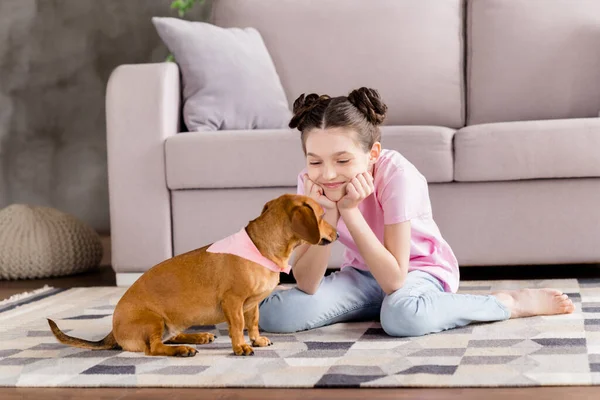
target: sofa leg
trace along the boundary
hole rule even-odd
[[[132,285],[142,274],[143,273],[116,273],[116,283],[118,287],[128,287]]]

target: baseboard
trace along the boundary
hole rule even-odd
[[[143,273],[116,273],[116,283],[118,287],[128,287],[132,285],[142,274]]]

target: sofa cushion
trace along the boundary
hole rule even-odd
[[[243,188],[232,190],[184,190],[172,192],[173,228],[173,250],[175,256],[214,242],[228,236],[246,226],[249,221],[258,217],[265,203],[283,194],[297,192],[295,187],[283,187],[279,188]],[[329,268],[339,268],[343,261],[344,246],[337,240],[332,245],[332,253],[328,263]],[[293,265],[295,257],[292,253],[289,264]]]
[[[467,10],[467,82],[468,124],[533,120],[593,117],[598,115],[600,106],[600,1],[564,0],[533,1],[529,0],[469,0]]]
[[[223,27],[255,27],[261,34],[278,71],[290,105],[300,94],[314,92],[335,96],[348,94],[352,89],[363,86],[377,88],[389,107],[387,125],[437,125],[457,128],[464,126],[463,0],[430,1],[414,0],[368,0],[339,0],[299,1],[265,0],[215,0],[213,7],[212,22]]]
[[[258,31],[252,28],[241,29],[237,28],[224,29],[207,23],[186,21],[176,18],[164,18],[154,17],[152,20],[161,38],[174,55],[182,73],[183,115],[186,126],[191,131],[201,131],[225,129],[270,129],[286,127],[291,117],[284,91],[270,56]]]
[[[191,132],[184,135],[171,136],[165,141],[167,186],[172,190],[183,189],[213,188],[276,187],[296,186],[298,173],[305,167],[305,159],[302,151],[299,131],[286,129],[279,130],[222,131],[214,132]],[[398,150],[420,170],[429,182],[450,182],[453,176],[452,138],[455,131],[449,128],[422,126],[384,126],[382,130],[382,147]]]
[[[451,182],[454,176],[453,137],[456,131],[450,128],[426,126],[391,126],[387,127],[382,127],[382,147],[397,150],[411,162],[424,175],[428,182],[432,183]]]
[[[489,181],[552,178],[600,177],[600,118],[513,122],[475,125],[464,128],[455,133],[455,181]]]

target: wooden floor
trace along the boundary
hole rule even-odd
[[[0,388],[0,399],[7,400],[42,398],[46,400],[91,398],[108,399],[166,399],[172,400],[183,399],[300,399],[306,400],[319,399],[374,399],[429,399],[492,400],[509,398],[514,399],[540,400],[549,398],[553,400],[564,399],[574,400],[583,399],[600,399],[600,386],[592,387],[499,388],[429,389],[408,389],[404,388],[386,389],[196,389],[150,388],[146,389],[124,388],[88,389],[48,388],[39,389],[29,388]],[[502,279],[600,278],[600,265],[564,265],[560,266],[510,267],[495,268],[469,267],[461,269],[462,280]],[[116,281],[114,273],[110,267],[104,266],[94,271],[70,277],[38,280],[8,281],[0,281],[0,300],[7,298],[14,294],[32,290],[47,285],[61,288],[99,286],[114,286]]]

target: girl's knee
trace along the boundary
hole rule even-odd
[[[431,320],[431,316],[425,310],[423,297],[407,296],[400,298],[394,298],[392,294],[384,299],[381,310],[380,319],[383,330],[390,336],[405,337],[422,336],[436,331],[434,321]]]
[[[266,332],[279,333],[292,333],[301,330],[297,318],[294,317],[294,312],[290,309],[290,305],[286,303],[279,292],[272,294],[262,301],[259,307],[259,328]]]

